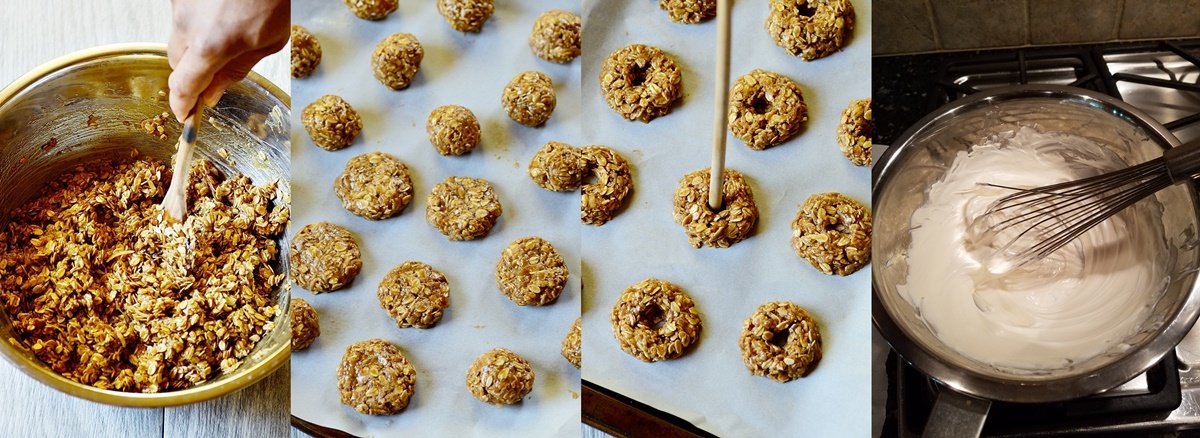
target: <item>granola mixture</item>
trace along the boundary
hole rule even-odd
[[[437,324],[450,303],[449,286],[446,276],[425,263],[409,260],[389,271],[379,285],[377,295],[381,305],[396,322],[399,328],[413,327],[429,328]]]
[[[537,71],[527,71],[519,74],[507,84],[503,91],[502,98],[502,104],[509,117],[514,121],[526,126],[534,127],[543,125],[551,116],[557,102],[553,84],[549,76]]]
[[[434,109],[430,114],[427,121],[426,130],[430,143],[434,146],[438,153],[444,156],[452,156],[465,154],[473,150],[481,142],[481,130],[479,122],[473,112],[464,107],[456,105],[445,105]]]
[[[293,352],[306,349],[320,336],[320,330],[318,316],[314,308],[305,300],[298,298],[292,298],[290,303],[291,323],[291,348]]]
[[[399,0],[344,0],[345,3],[357,17],[366,20],[380,20],[385,18],[397,9]]]
[[[377,151],[353,157],[348,161],[344,170],[335,180],[334,193],[341,200],[342,206],[352,213],[367,219],[376,220],[389,218],[403,211],[412,199],[413,189],[407,166],[390,154]]]
[[[779,47],[784,48],[790,55],[802,57],[806,62],[833,54],[841,49],[852,30],[855,13],[850,0],[769,0],[770,11],[764,27]]]
[[[529,46],[535,55],[547,61],[558,63],[568,63],[581,54],[581,17],[571,12],[555,9],[540,14],[536,20],[529,38]]]
[[[499,406],[517,403],[532,390],[535,374],[529,363],[523,358],[510,350],[503,348],[496,348],[481,355],[472,363],[466,374],[466,384],[470,392],[478,399],[483,402]]]
[[[530,162],[527,173],[538,186],[551,191],[572,191],[579,188],[583,182],[587,165],[581,149],[561,142],[549,141],[535,153]]]
[[[872,150],[872,121],[871,98],[852,101],[842,113],[837,133],[837,140],[841,150],[850,162],[857,166],[870,166]]]
[[[147,134],[160,139],[161,140],[166,141],[170,138],[167,126],[170,123],[175,120],[168,112],[163,112],[162,114],[151,117],[141,121],[140,125]]]
[[[562,356],[575,366],[577,369],[581,367],[581,318],[577,318],[565,338],[563,338],[561,352]]]
[[[275,204],[277,181],[257,186],[242,174],[226,178],[209,161],[197,160],[189,171],[189,213],[183,222],[165,219],[160,204],[170,180],[170,168],[163,163],[146,157],[91,162],[79,166],[44,186],[36,197],[11,212],[11,220],[0,229],[0,298],[18,341],[51,369],[69,379],[98,388],[132,392],[161,392],[191,387],[237,369],[261,338],[275,328],[277,288],[285,277],[270,266],[279,260],[279,248],[275,241],[284,231],[289,213],[286,205]]]
[[[344,100],[340,97],[335,95],[324,95],[308,105],[301,111],[301,121],[315,145],[329,151],[335,151],[349,146],[362,131],[362,121],[357,112]]]
[[[758,69],[738,78],[729,93],[728,127],[733,136],[742,140],[750,149],[761,150],[783,143],[796,135],[807,120],[807,109],[802,92],[796,84],[788,78],[778,74]]]
[[[614,336],[618,341],[622,350],[628,354],[645,362],[652,362],[676,358],[682,355],[685,349],[697,340],[702,326],[700,317],[693,301],[687,294],[674,284],[653,278],[649,278],[630,287],[624,291],[613,308],[611,315]]]
[[[502,207],[494,190],[489,182],[480,178],[475,178],[451,176],[435,186],[427,200],[426,218],[428,222],[451,240],[472,240],[486,235],[502,213]]]
[[[522,306],[529,305],[541,306],[555,301],[563,290],[568,278],[568,271],[563,258],[549,242],[539,237],[534,236],[519,239],[511,243],[502,253],[496,267],[496,282],[499,289],[515,303]]]
[[[493,0],[437,0],[437,7],[438,11],[452,28],[461,32],[479,32],[485,23],[494,12]]]
[[[291,48],[290,60],[291,64],[291,76],[294,78],[303,78],[307,77],[313,73],[321,61],[322,53],[320,44],[314,35],[301,25],[293,24],[291,27],[290,42]]]
[[[717,0],[660,0],[659,5],[660,9],[667,11],[670,19],[675,22],[685,24],[695,24],[715,16],[717,7]]]
[[[646,123],[669,112],[672,105],[682,94],[682,75],[680,69],[672,58],[658,48],[639,44],[634,44],[614,51],[604,60],[599,78],[603,97],[610,108],[629,121],[637,120]]]
[[[372,339],[354,343],[349,346],[337,368],[337,385],[340,395],[340,402],[353,408],[362,414],[373,415],[393,415],[405,409],[415,391],[416,371],[398,347],[383,339]]]
[[[792,224],[793,231],[791,244],[799,256],[805,259],[814,267],[826,274],[849,275],[860,269],[870,261],[872,227],[870,213],[863,205],[838,193],[823,193],[810,196],[801,207],[799,212]]]
[[[718,248],[725,248],[748,237],[753,230],[758,218],[758,211],[751,188],[741,173],[731,169],[725,169],[722,184],[722,208],[715,212],[707,205],[711,180],[710,169],[706,168],[687,174],[681,179],[679,188],[675,192],[673,200],[673,217],[675,222],[683,226],[690,244],[697,249],[703,246]]]
[[[764,376],[779,382],[787,382],[798,378],[807,376],[822,358],[821,337],[816,323],[803,308],[791,302],[781,301],[762,304],[744,323],[739,342],[743,362],[753,375]]]
[[[600,226],[612,219],[633,187],[631,172],[627,161],[611,149],[603,146],[586,146],[581,150],[586,165],[585,174],[589,178],[593,178],[592,182],[583,185],[581,191],[581,219],[583,223]]]
[[[289,256],[291,280],[297,285],[310,291],[314,294],[338,290],[349,284],[361,272],[362,264],[359,248],[351,233],[345,228],[326,222],[319,222],[304,226],[292,239]]]
[[[415,36],[411,34],[401,32],[390,35],[378,44],[373,51],[371,63],[375,77],[384,85],[393,90],[400,90],[408,87],[417,73],[424,56],[424,50]]]

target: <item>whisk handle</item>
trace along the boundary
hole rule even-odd
[[[1164,152],[1163,159],[1172,182],[1176,184],[1189,181],[1194,177],[1200,175],[1200,139],[1198,139],[1170,149]]]

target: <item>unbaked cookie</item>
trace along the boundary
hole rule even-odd
[[[613,333],[623,351],[632,356],[646,362],[652,362],[676,358],[682,355],[685,349],[697,340],[702,326],[700,317],[692,299],[676,285],[650,277],[630,287],[624,291],[613,308],[610,319],[612,323]]]
[[[837,139],[840,149],[850,162],[858,166],[870,166],[872,150],[872,121],[871,98],[852,101],[842,113],[837,133]]]
[[[477,119],[473,112],[464,107],[456,105],[446,105],[434,109],[427,120],[426,131],[430,142],[441,155],[446,156],[462,155],[471,151],[481,142],[481,129]]]
[[[630,168],[626,160],[613,150],[603,146],[587,146],[581,149],[586,166],[585,179],[589,175],[594,176],[594,182],[582,185],[581,196],[581,219],[583,223],[600,226],[612,219],[633,187]]]
[[[561,355],[576,367],[577,369],[581,367],[581,318],[577,318],[562,342]]]
[[[291,76],[294,78],[304,78],[309,76],[317,67],[321,61],[322,53],[321,47],[319,42],[314,35],[301,25],[293,24],[291,27],[290,42],[291,48],[290,58],[291,68]]]
[[[496,348],[485,353],[477,358],[471,365],[466,374],[466,384],[469,391],[480,401],[498,406],[516,403],[522,400],[531,390],[534,382],[535,374],[529,363],[523,358],[510,350],[502,348]]]
[[[799,212],[792,224],[793,231],[791,244],[799,256],[805,259],[814,267],[826,274],[849,275],[860,269],[870,261],[872,223],[869,211],[861,204],[838,193],[823,193],[810,196],[801,207]]]
[[[344,100],[340,97],[335,95],[324,95],[308,105],[302,110],[301,121],[312,140],[317,146],[330,151],[338,150],[349,146],[360,133],[362,129],[362,122],[360,117],[354,109]]]
[[[807,120],[807,109],[802,92],[796,84],[788,78],[772,72],[757,69],[736,79],[729,96],[728,127],[733,136],[740,139],[751,149],[760,150],[783,143],[797,134]]]
[[[853,6],[849,0],[770,0],[769,4],[770,10],[765,25],[766,30],[778,45],[794,56],[799,56],[808,61],[827,56],[841,49],[852,30],[855,14]]]
[[[331,292],[342,288],[349,284],[361,271],[362,264],[359,248],[350,232],[345,228],[326,222],[319,222],[304,226],[292,239],[289,256],[290,276],[297,285],[314,293]]]
[[[357,342],[349,346],[337,368],[337,383],[341,403],[352,407],[359,412],[368,415],[393,415],[405,409],[415,391],[416,371],[412,364],[406,359],[398,347],[383,339],[372,339],[365,341]]]
[[[388,272],[378,287],[377,295],[381,305],[396,322],[399,328],[411,327],[428,328],[436,325],[449,305],[449,286],[445,275],[426,264],[418,261],[407,261]]]
[[[668,12],[668,17],[674,22],[686,24],[694,24],[715,16],[717,7],[717,0],[659,0],[659,8]]]
[[[532,127],[543,125],[551,116],[556,106],[556,97],[552,81],[549,76],[537,71],[527,71],[519,74],[507,84],[502,93],[502,104],[509,117],[520,124]]]
[[[703,246],[718,248],[728,247],[748,237],[753,230],[758,218],[758,212],[751,188],[741,173],[731,169],[725,169],[722,185],[723,204],[721,210],[714,212],[708,204],[711,179],[711,169],[707,168],[689,173],[682,178],[673,198],[673,217],[675,222],[683,226],[690,244],[696,248]]]
[[[291,349],[293,352],[308,348],[320,334],[318,316],[315,310],[305,300],[298,298],[292,298],[290,302],[291,324]]]
[[[424,50],[415,36],[411,34],[402,32],[390,35],[378,44],[373,51],[371,62],[373,68],[374,76],[384,85],[393,90],[400,90],[408,87],[417,73],[424,55]]]
[[[599,80],[603,97],[610,108],[629,121],[637,120],[645,123],[668,113],[672,105],[682,94],[682,74],[674,60],[660,49],[640,44],[633,44],[612,52],[603,62]]]
[[[539,237],[534,236],[519,239],[511,243],[502,253],[496,267],[496,282],[499,289],[515,303],[522,306],[529,305],[541,306],[555,301],[563,290],[568,278],[568,271],[563,258],[549,242]]]
[[[782,301],[763,304],[744,322],[739,342],[743,362],[753,375],[764,376],[779,382],[785,382],[807,376],[822,358],[821,337],[816,323],[803,308],[791,302]]]
[[[582,185],[587,165],[581,149],[561,142],[549,141],[535,153],[530,162],[527,173],[538,186],[551,191],[573,191]]]
[[[558,63],[568,63],[581,54],[581,17],[571,12],[555,9],[543,13],[535,20],[532,32],[529,38],[529,46],[535,55],[547,61]]]
[[[341,200],[342,206],[352,213],[370,220],[388,219],[404,210],[413,197],[413,188],[407,166],[390,154],[376,151],[357,156],[349,160],[343,172],[335,179],[334,188],[335,195]]]
[[[398,0],[344,0],[346,4],[357,17],[366,20],[380,20],[386,17],[398,8]]]
[[[461,32],[479,32],[485,23],[494,12],[493,0],[437,0],[437,7],[438,11],[452,28]]]
[[[426,215],[428,222],[451,240],[471,240],[486,235],[502,213],[502,208],[497,196],[490,183],[483,179],[451,176],[434,187],[427,201]]]

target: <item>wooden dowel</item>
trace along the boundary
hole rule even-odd
[[[709,207],[716,212],[722,208],[723,200],[722,192],[725,157],[728,93],[729,89],[730,9],[730,0],[717,0],[717,41],[715,85],[715,101],[713,135],[712,162],[710,178]]]

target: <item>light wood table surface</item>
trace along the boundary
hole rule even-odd
[[[0,437],[250,437],[280,437],[288,435],[289,375],[287,367],[248,388],[216,400],[176,408],[127,408],[104,405],[63,394],[27,376],[6,361],[0,359]],[[171,2],[167,0],[54,0],[48,1],[0,0],[0,85],[6,85],[34,67],[65,54],[99,45],[134,42],[166,42],[170,30]],[[285,90],[289,90],[289,62],[286,50],[261,62],[254,70]]]

